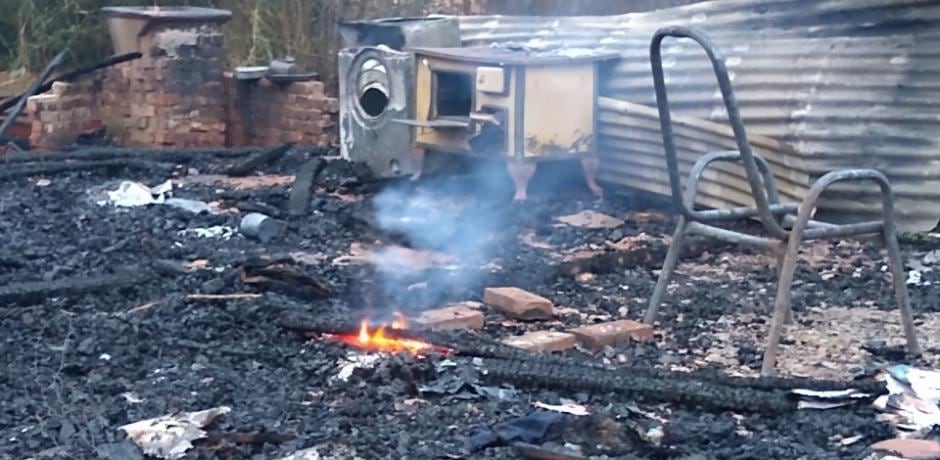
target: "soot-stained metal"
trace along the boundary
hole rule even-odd
[[[614,53],[600,53],[587,49],[563,48],[544,50],[499,46],[483,46],[460,48],[415,48],[415,118],[402,122],[413,127],[418,156],[428,151],[503,159],[508,162],[509,171],[516,184],[516,200],[525,200],[527,185],[538,161],[575,158],[591,164],[596,154],[594,142],[597,122],[598,63],[616,57]],[[590,187],[599,196],[602,192],[594,180],[595,168],[585,167],[585,176]]]
[[[940,2],[920,2],[828,0],[792,0],[783,7],[775,0],[711,1],[655,11],[609,16],[548,17],[470,16],[459,17],[464,46],[520,44],[532,47],[586,47],[618,53],[621,58],[600,83],[602,123],[599,128],[600,179],[608,183],[668,195],[668,177],[658,138],[658,122],[644,114],[623,114],[619,108],[628,103],[655,112],[655,96],[650,76],[649,39],[660,26],[693,24],[705,31],[725,53],[743,118],[750,132],[789,144],[797,154],[791,163],[773,168],[777,178],[791,173],[809,176],[802,187],[832,170],[859,167],[879,169],[890,179],[896,194],[896,212],[900,231],[925,231],[934,228],[940,220],[940,142],[935,135],[940,125],[934,114],[940,110],[940,98],[931,83],[938,59],[929,51],[937,48]],[[681,39],[664,45],[664,62],[672,89],[670,99],[674,116],[700,122],[727,123],[722,101],[699,47]],[[871,183],[839,183],[820,197],[819,217],[836,222],[850,222],[878,218],[881,211],[880,190]],[[706,176],[700,203],[712,206],[748,206],[748,195]],[[679,150],[705,154],[712,148],[701,144],[697,131],[677,136]],[[730,172],[738,183],[744,179],[739,170]]]
[[[894,220],[894,203],[893,192],[887,178],[880,172],[868,169],[850,169],[830,172],[815,182],[801,203],[781,203],[773,177],[766,161],[752,152],[731,84],[724,58],[707,36],[698,30],[680,27],[670,27],[659,30],[653,37],[650,54],[673,202],[681,214],[662,270],[644,319],[648,325],[656,321],[656,313],[677,262],[685,237],[694,234],[772,250],[778,257],[779,282],[761,371],[763,375],[773,374],[784,321],[792,321],[791,290],[800,244],[808,240],[875,234],[880,234],[887,249],[895,293],[909,352],[915,356],[920,353],[913,322],[913,318]],[[704,49],[713,67],[738,146],[737,151],[711,153],[700,158],[693,167],[683,195],[662,59],[662,41],[668,37],[692,39]],[[816,211],[819,196],[836,182],[871,181],[880,187],[882,199],[882,220],[842,225],[832,225],[811,220]],[[744,166],[756,206],[709,210],[695,210],[695,201],[699,182],[704,171],[714,162],[740,162]],[[744,218],[758,218],[769,237],[752,236],[719,227],[713,224]],[[784,227],[788,222],[793,224],[789,230]]]

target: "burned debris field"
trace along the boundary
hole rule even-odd
[[[935,365],[940,315],[940,271],[933,270],[940,241],[929,234],[901,239],[915,321],[924,355],[916,360],[904,357],[904,342],[881,247],[868,242],[836,241],[808,244],[797,270],[793,291],[795,323],[786,329],[778,364],[780,378],[757,380],[776,283],[772,256],[706,240],[690,242],[652,329],[640,324],[676,220],[640,199],[609,194],[599,202],[571,167],[548,168],[534,180],[526,204],[512,203],[512,183],[502,168],[475,169],[461,175],[429,175],[416,182],[374,180],[363,166],[332,157],[328,151],[297,148],[246,172],[232,168],[259,154],[257,149],[153,152],[107,149],[8,158],[0,191],[0,322],[4,371],[0,376],[0,458],[147,458],[121,427],[160,416],[216,409],[200,435],[175,458],[397,458],[420,459],[461,458],[865,458],[875,442],[896,437],[895,427],[866,400],[830,409],[807,409],[793,396],[792,389],[884,391],[871,377],[887,364]],[[118,205],[130,185],[147,185],[153,202]],[[616,340],[584,326],[632,320]],[[243,218],[253,211],[273,217],[279,226],[245,229]],[[547,337],[542,353],[511,339],[529,333]],[[431,312],[448,307],[457,321],[440,331]],[[519,288],[526,296],[486,288]]]

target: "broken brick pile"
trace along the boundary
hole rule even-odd
[[[36,149],[54,149],[71,144],[78,136],[104,127],[117,145],[132,147],[154,146],[172,148],[242,146],[271,146],[285,142],[325,147],[335,143],[339,101],[327,96],[322,83],[315,81],[280,84],[261,79],[252,95],[252,136],[244,136],[246,123],[239,108],[240,98],[231,76],[226,74],[227,64],[223,32],[220,24],[173,24],[167,23],[153,28],[139,40],[142,57],[89,75],[73,84],[57,83],[50,92],[29,98],[26,114],[30,128],[30,146]]]
[[[238,82],[229,74],[225,81],[228,98],[228,137],[230,145],[241,145],[274,146],[286,142],[325,147],[331,145],[336,139],[335,131],[339,108],[338,99],[327,96],[322,81],[307,81],[284,83],[276,83],[264,78],[256,82]],[[251,91],[239,90],[239,85],[253,85]]]
[[[95,88],[92,81],[69,83],[55,82],[49,92],[32,97],[28,100],[25,115],[31,128],[29,132],[29,143],[34,149],[52,149],[58,146],[71,143],[78,134],[97,130],[103,126],[97,109]]]
[[[608,322],[589,324],[564,331],[540,330],[504,339],[504,344],[529,351],[536,352],[562,351],[578,346],[595,351],[632,342],[648,341],[652,336],[653,330],[651,326],[630,320],[618,320]],[[536,321],[552,319],[555,315],[555,308],[552,302],[545,298],[515,287],[486,288],[483,303],[507,317],[524,321]],[[468,329],[482,329],[485,323],[485,316],[481,309],[482,305],[471,301],[424,312],[412,321],[420,327],[437,331]]]

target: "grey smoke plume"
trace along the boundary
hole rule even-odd
[[[411,252],[386,248],[378,250],[374,259],[386,300],[396,304],[395,308],[412,311],[423,308],[437,306],[450,300],[464,300],[478,290],[485,264],[496,255],[500,236],[506,222],[505,209],[511,197],[500,180],[505,177],[505,172],[498,171],[479,171],[471,177],[439,177],[423,181],[418,188],[403,184],[385,189],[376,196],[374,203],[378,223],[383,230],[403,235],[414,249],[435,251],[431,261],[435,266],[423,272],[413,265],[425,262],[425,258],[414,259]],[[416,275],[409,277],[407,268],[417,268]],[[422,287],[408,291],[408,286],[418,283]]]

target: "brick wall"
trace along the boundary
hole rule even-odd
[[[221,146],[225,144],[226,116],[226,95],[223,83],[223,75],[226,68],[225,49],[221,26],[216,24],[205,24],[186,28],[165,26],[152,32],[141,40],[142,58],[110,69],[104,73],[99,104],[102,119],[119,143],[129,146],[201,147]]]
[[[32,97],[28,100],[25,113],[31,128],[29,140],[32,149],[52,149],[72,143],[78,135],[100,129],[102,125],[96,101],[99,91],[94,81],[87,80],[79,83],[69,83],[55,82],[49,92]]]
[[[228,96],[228,145],[247,145],[272,146],[287,142],[325,147],[337,142],[336,122],[338,114],[338,99],[327,96],[322,81],[295,82],[287,84],[274,83],[266,79],[248,82],[239,82],[227,74],[226,85]]]
[[[30,142],[35,148],[53,149],[70,144],[81,134],[105,127],[114,141],[123,146],[151,146],[172,148],[252,145],[271,146],[286,142],[327,147],[337,141],[338,100],[326,95],[323,83],[316,81],[281,84],[264,79],[255,82],[250,97],[241,92],[231,76],[225,74],[225,51],[221,28],[215,25],[204,25],[183,29],[159,28],[143,39],[142,58],[101,71],[74,84],[56,83],[50,92],[30,98],[26,113],[31,129]],[[251,103],[250,117],[246,121],[242,103]]]

